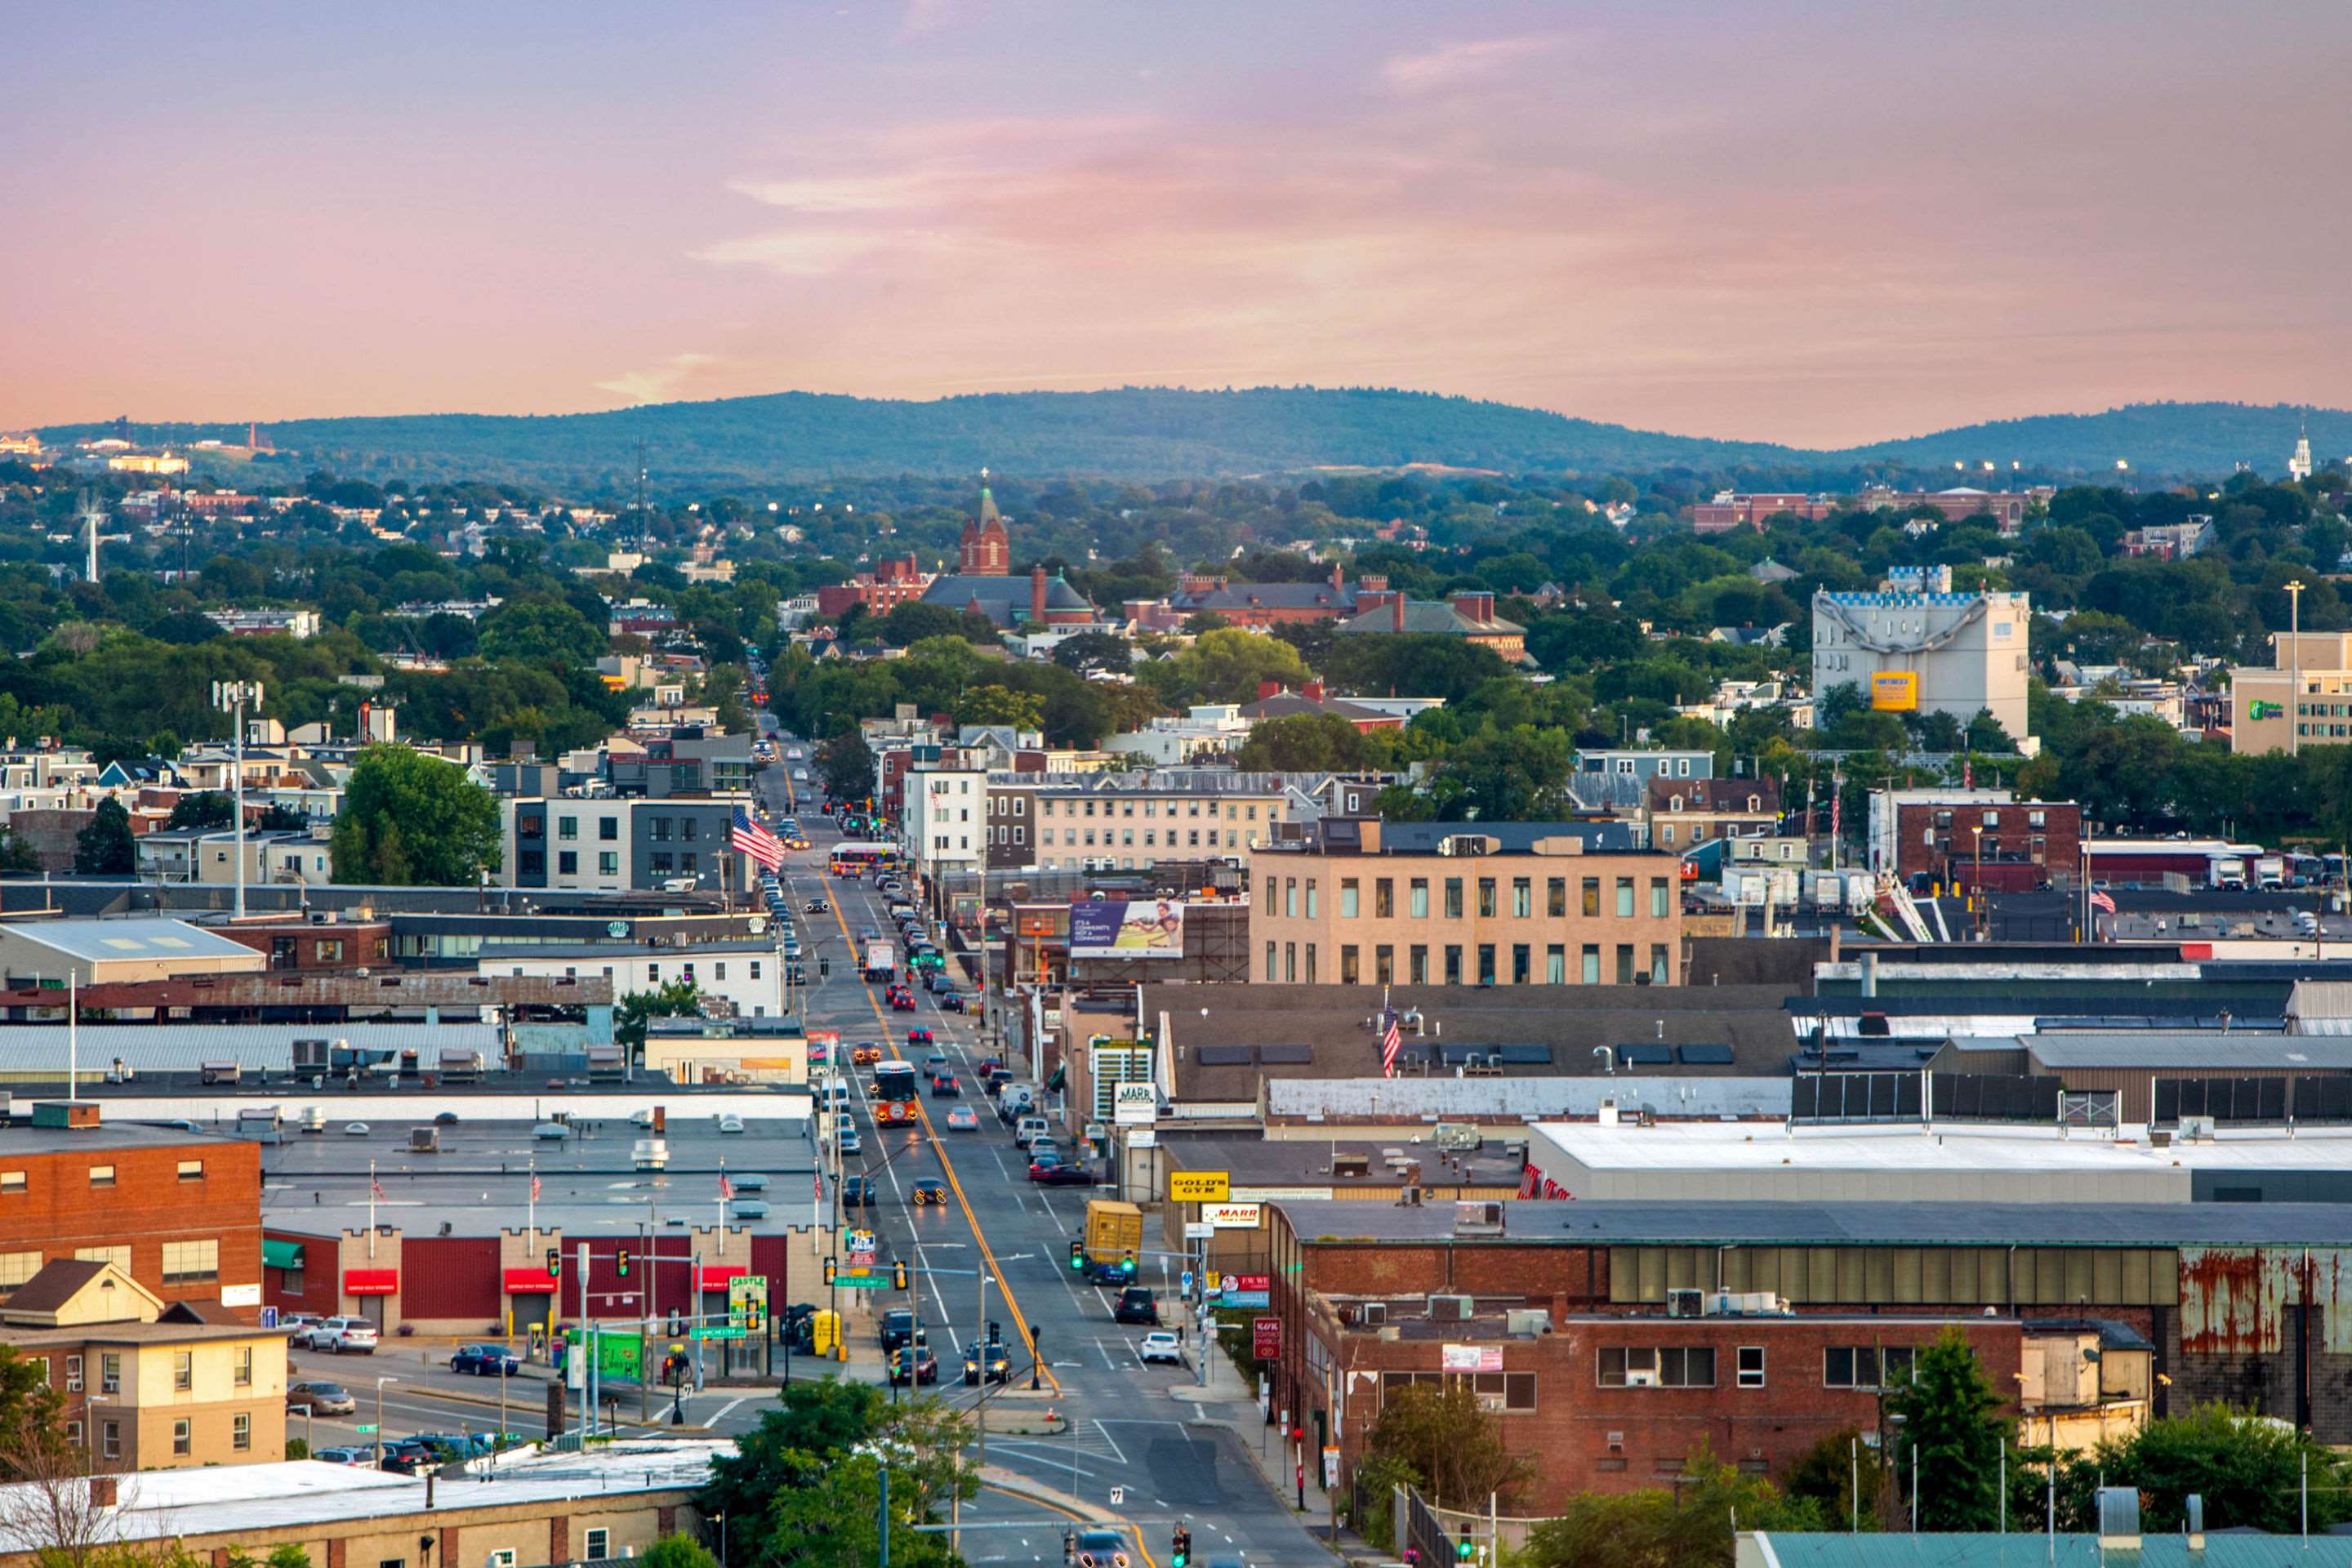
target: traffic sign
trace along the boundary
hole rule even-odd
[[[723,1326],[699,1325],[691,1329],[691,1337],[698,1340],[740,1340],[746,1337],[746,1331],[742,1327],[730,1325]]]
[[[1180,1282],[1180,1288],[1184,1294],[1189,1297],[1192,1289],[1194,1276],[1192,1270],[1188,1269],[1181,1272]]]
[[[860,1276],[837,1276],[835,1282],[837,1287],[855,1289],[884,1289],[889,1284],[887,1277],[878,1275]]]
[[[873,1267],[877,1261],[877,1254],[871,1250],[854,1252],[850,1255],[849,1262],[852,1267],[863,1268]]]
[[[378,1425],[373,1423],[359,1424],[355,1427],[356,1432],[362,1435],[376,1433],[379,1429]]]
[[[278,1309],[274,1306],[266,1306],[261,1309],[261,1319],[260,1325],[264,1330],[278,1328]]]

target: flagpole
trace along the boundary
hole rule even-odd
[[[375,1162],[372,1157],[369,1167],[370,1173],[368,1239],[368,1256],[372,1260],[375,1254],[376,1221],[376,1197],[377,1184]]]
[[[535,1154],[530,1162],[526,1252],[535,1247],[535,1236],[536,1230],[535,1213],[538,1181],[535,1173]]]

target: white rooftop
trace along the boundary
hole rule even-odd
[[[121,1477],[118,1504],[110,1511],[110,1535],[127,1540],[242,1532],[320,1525],[340,1521],[394,1518],[424,1510],[426,1481],[363,1467],[304,1461],[138,1472]],[[706,1480],[713,1456],[732,1450],[732,1443],[646,1439],[578,1453],[523,1455],[498,1465],[495,1481],[455,1480],[437,1482],[436,1509],[507,1505],[699,1486]],[[31,1551],[46,1542],[20,1539],[5,1521],[38,1519],[38,1511],[16,1508],[16,1494],[37,1490],[29,1485],[0,1488],[0,1552]]]
[[[1853,1126],[1799,1125],[1792,1136],[1779,1124],[1672,1121],[1649,1127],[1547,1121],[1530,1131],[1590,1171],[1732,1172],[1791,1169],[1826,1172],[1968,1173],[1982,1171],[2110,1173],[2140,1170],[2152,1175],[2175,1169],[2336,1169],[2352,1166],[2352,1130],[2301,1131],[2292,1138],[2278,1131],[2223,1130],[2215,1140],[2151,1147],[2142,1128],[2126,1128],[2119,1136],[2080,1128],[2063,1137],[2055,1128],[1950,1123]],[[1529,1158],[1539,1166],[1546,1163],[1533,1148]]]

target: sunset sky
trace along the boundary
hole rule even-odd
[[[1476,395],[1690,434],[1841,445],[1990,418],[2170,397],[2352,404],[2352,6],[2340,0],[2072,0],[1481,3],[1285,0],[546,3],[80,4],[18,8],[0,55],[1,427],[103,417],[236,419],[436,411],[551,413],[793,389],[907,397],[1123,384],[1383,384]]]

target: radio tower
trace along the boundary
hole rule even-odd
[[[645,548],[646,519],[646,490],[648,476],[646,444],[642,437],[637,444],[635,507],[635,539],[631,542],[640,552]]]
[[[99,525],[104,515],[103,510],[98,505],[94,489],[85,487],[80,493],[81,517],[85,530],[87,556],[85,581],[94,584],[99,581]]]

